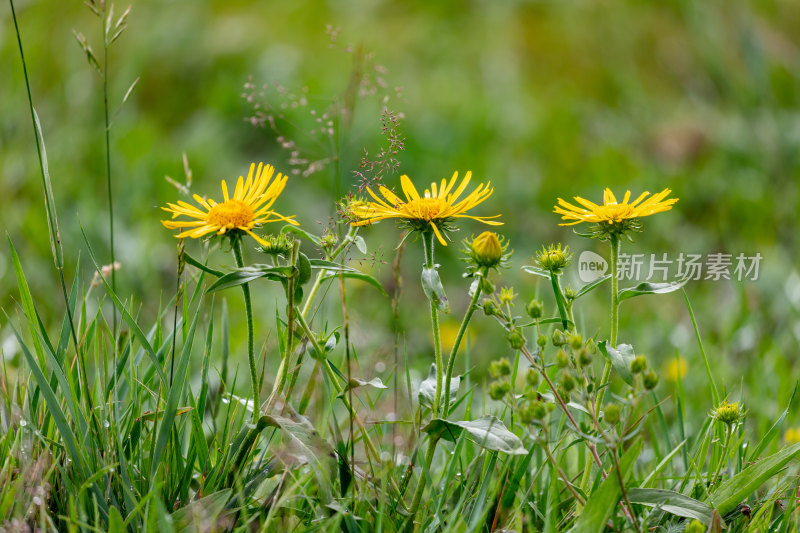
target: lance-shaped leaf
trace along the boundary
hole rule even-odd
[[[275,281],[285,280],[290,275],[292,271],[291,267],[285,266],[281,266],[261,265],[257,264],[251,266],[240,268],[226,274],[221,277],[206,290],[209,293],[241,285],[263,277]]]
[[[466,432],[466,437],[473,442],[486,449],[514,455],[527,455],[529,451],[524,448],[521,440],[508,430],[501,420],[493,416],[487,416],[473,421],[449,421],[437,418],[434,419],[422,429],[432,437],[436,437],[455,442],[463,432]]]
[[[656,507],[664,511],[677,516],[699,520],[707,525],[711,520],[713,509],[708,505],[695,499],[674,491],[661,489],[633,488],[628,490],[628,497],[631,502]]]
[[[620,302],[637,296],[649,294],[664,294],[676,291],[683,287],[688,282],[688,278],[677,282],[659,283],[654,283],[644,282],[632,287],[620,290],[618,294]]]

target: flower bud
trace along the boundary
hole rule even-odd
[[[574,377],[568,372],[564,372],[561,376],[560,383],[561,387],[568,393],[574,389],[576,385]]]
[[[501,359],[492,361],[490,364],[489,371],[490,375],[494,378],[499,378],[503,376],[511,375],[511,364],[507,358],[501,358]]]
[[[480,280],[480,287],[482,292],[486,294],[493,294],[495,290],[495,286],[493,282],[487,278],[483,277]]]
[[[573,350],[579,350],[583,345],[583,339],[581,335],[579,334],[572,334],[570,337],[569,341],[570,345]]]
[[[507,381],[495,381],[490,384],[489,390],[489,394],[492,399],[496,401],[500,400],[510,391],[511,387],[510,383]]]
[[[533,388],[537,387],[539,383],[539,375],[537,371],[533,368],[529,366],[525,377],[527,385]]]
[[[535,320],[541,318],[543,315],[543,306],[542,302],[536,299],[532,299],[526,307],[526,311],[531,318]]]
[[[490,299],[484,299],[482,307],[484,312],[486,316],[492,316],[496,315],[498,311],[496,303]]]
[[[537,339],[537,344],[540,348],[544,348],[546,346],[547,342],[547,338],[544,334],[540,334]]]
[[[647,368],[647,361],[645,356],[639,355],[633,359],[631,363],[631,367],[630,369],[633,374],[638,374],[644,372]]]
[[[524,334],[518,328],[512,328],[507,334],[507,340],[509,344],[512,348],[516,350],[520,349],[525,346],[526,340]]]
[[[568,341],[566,334],[560,329],[553,330],[552,339],[553,345],[558,347],[566,345]]]
[[[484,231],[470,243],[471,255],[476,264],[481,267],[496,267],[502,259],[504,250],[498,235],[494,232],[488,231]]]
[[[731,425],[739,421],[745,414],[739,404],[735,402],[730,404],[727,400],[724,400],[712,413],[713,418],[718,421],[727,425]]]
[[[643,384],[646,390],[651,390],[655,389],[659,381],[659,377],[653,370],[646,372],[643,376]]]
[[[578,362],[581,367],[589,366],[592,362],[592,356],[584,346],[578,353]]]
[[[556,365],[560,368],[565,368],[570,364],[570,359],[567,353],[563,349],[559,349],[556,354],[555,359]]]
[[[525,424],[529,424],[535,420],[541,420],[545,418],[547,414],[547,410],[544,404],[538,400],[533,400],[524,404],[519,411],[520,420]]]
[[[543,247],[536,255],[535,260],[538,266],[543,269],[559,275],[562,269],[568,266],[571,262],[572,257],[568,245],[562,249],[561,244],[556,245],[551,245],[547,247]]]
[[[511,304],[516,297],[516,295],[514,292],[513,287],[501,287],[499,299],[501,305]]]
[[[609,424],[613,425],[618,423],[621,417],[621,407],[617,404],[612,403],[605,406],[603,417],[604,421]]]

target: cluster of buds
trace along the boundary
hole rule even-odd
[[[489,394],[492,399],[496,401],[502,400],[511,390],[511,385],[508,379],[512,372],[511,364],[508,359],[503,357],[490,363],[489,372],[494,379],[489,388]]]
[[[659,380],[658,375],[652,370],[648,369],[648,363],[646,357],[642,355],[637,355],[631,363],[630,368],[631,372],[634,376],[638,375],[642,375],[642,384],[646,390],[654,390],[658,384]]]

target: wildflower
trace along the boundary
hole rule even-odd
[[[568,245],[562,249],[561,244],[544,247],[539,251],[534,259],[538,266],[543,269],[559,275],[563,269],[570,265],[573,256]]]
[[[471,178],[471,172],[467,172],[459,186],[455,188],[459,172],[455,172],[449,182],[443,178],[440,185],[434,183],[420,195],[407,175],[401,176],[401,186],[406,200],[400,198],[384,186],[379,187],[383,200],[367,186],[367,191],[375,201],[354,204],[350,206],[350,211],[356,220],[350,223],[356,226],[368,224],[390,218],[397,218],[405,225],[415,231],[425,231],[431,228],[441,244],[447,245],[442,233],[452,229],[452,219],[457,218],[471,218],[489,225],[499,225],[503,223],[489,219],[501,216],[479,217],[464,214],[469,210],[486,200],[494,192],[489,183],[481,184],[463,199],[459,201],[459,196],[463,193]]]
[[[563,220],[568,221],[559,225],[574,225],[583,222],[596,223],[597,227],[592,235],[603,239],[613,235],[618,235],[630,230],[641,231],[641,225],[637,219],[669,210],[679,200],[675,198],[665,199],[672,191],[668,188],[648,198],[650,192],[643,192],[634,202],[629,202],[631,193],[627,190],[622,202],[618,202],[611,189],[605,188],[603,204],[599,205],[580,197],[574,197],[575,201],[583,207],[579,207],[558,197],[558,205],[554,206],[554,212],[561,215]]]
[[[784,435],[784,441],[788,444],[794,444],[800,442],[800,427],[795,427],[787,429]]]
[[[688,371],[688,362],[684,357],[678,356],[667,361],[664,366],[663,373],[668,380],[674,382],[685,377]]]
[[[253,229],[262,224],[279,220],[298,225],[293,216],[285,217],[270,209],[286,184],[287,177],[280,173],[271,181],[275,170],[273,166],[252,163],[246,181],[240,176],[236,185],[233,196],[229,196],[227,184],[223,179],[221,183],[224,200],[220,203],[194,194],[193,198],[202,207],[199,208],[181,200],[175,204],[169,203],[162,209],[173,214],[171,220],[161,220],[165,228],[182,230],[176,238],[200,238],[212,232],[218,235],[246,233],[264,247],[269,243],[254,233]],[[194,220],[174,220],[180,216],[185,216]]]
[[[732,403],[725,400],[715,409],[711,413],[712,417],[717,421],[730,426],[736,423],[746,415],[741,406],[736,402]]]

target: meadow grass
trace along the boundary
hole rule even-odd
[[[16,282],[15,303],[4,309],[4,325],[10,329],[19,357],[0,366],[0,529],[11,531],[539,531],[547,532],[660,531],[797,531],[800,527],[797,468],[800,440],[789,430],[796,407],[794,392],[775,417],[757,411],[743,386],[734,395],[721,381],[703,343],[705,316],[695,316],[686,279],[628,286],[616,278],[621,249],[639,247],[625,239],[641,230],[641,219],[688,216],[667,189],[636,206],[608,195],[592,208],[556,210],[608,249],[610,273],[574,289],[562,281],[577,266],[569,247],[508,239],[490,230],[458,243],[454,230],[502,221],[490,184],[457,174],[439,183],[396,176],[404,143],[394,112],[383,110],[383,148],[362,160],[359,186],[345,193],[340,157],[352,125],[358,82],[331,101],[324,134],[336,219],[322,231],[282,214],[283,187],[302,187],[266,166],[253,166],[247,179],[228,181],[221,198],[210,193],[209,179],[193,186],[187,161],[185,184],[173,181],[183,204],[171,204],[164,226],[180,234],[174,259],[177,285],[122,295],[116,282],[111,158],[107,50],[126,26],[104,3],[89,2],[103,23],[103,68],[85,38],[78,41],[103,78],[109,256],[101,258],[87,233],[64,249],[42,126],[36,113],[17,20],[13,13],[39,164],[58,303],[40,301],[26,273],[43,258],[20,255],[13,237],[7,243]],[[686,390],[686,360],[679,354],[664,373],[625,340],[649,326],[624,317],[631,299],[655,309],[666,300],[686,306],[702,366],[701,394]],[[391,244],[378,243],[393,252],[392,288],[372,273],[368,259],[376,245],[371,226],[388,217],[401,222]],[[533,299],[509,280],[509,267],[541,282]],[[393,332],[368,318],[375,301],[391,309]],[[475,353],[483,344],[469,332],[476,323],[493,332],[490,353]],[[394,344],[373,355],[354,328]],[[231,330],[242,323],[248,339],[239,354]],[[424,344],[426,375],[418,376],[417,344]],[[454,333],[446,336],[444,316],[455,317]],[[404,328],[402,313],[425,315]],[[444,254],[462,257],[462,263],[436,261]],[[410,248],[423,265],[403,261]],[[41,311],[62,307],[61,317]]]

